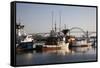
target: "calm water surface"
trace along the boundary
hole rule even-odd
[[[96,48],[92,47],[73,47],[71,48],[67,48],[59,50],[48,50],[38,51],[34,50],[30,51],[21,51],[16,53],[16,65],[28,65],[33,64],[33,65],[37,64],[41,64],[56,63],[60,63],[69,62],[73,62],[88,61],[95,61],[96,59]]]

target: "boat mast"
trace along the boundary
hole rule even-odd
[[[17,35],[20,36],[21,36],[21,29],[25,28],[24,27],[24,25],[21,25],[21,22],[19,17],[19,21],[17,25],[16,23]]]
[[[64,29],[66,29],[66,24],[64,24]]]
[[[56,19],[55,21],[55,33],[56,31]]]
[[[59,26],[59,33],[61,30],[61,11],[59,11],[59,21],[60,19]]]
[[[51,25],[53,31],[53,10],[52,12],[52,27]]]

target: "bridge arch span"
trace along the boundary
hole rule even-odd
[[[78,27],[73,27],[69,29],[69,35],[71,31],[76,29],[80,30],[83,34],[84,36],[88,35],[86,33],[82,28]]]

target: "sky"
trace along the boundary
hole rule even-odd
[[[24,26],[24,31],[25,29],[26,33],[37,33],[50,32],[50,31],[52,27],[52,15],[53,17],[53,28],[54,26],[55,21],[56,23],[57,28],[59,28],[60,18],[60,13],[61,15],[61,26],[62,30],[64,28],[64,24],[66,24],[66,28],[70,28],[69,29],[73,27],[77,27],[81,28],[85,31],[96,31],[96,8],[94,7],[83,7],[73,6],[69,6],[53,5],[37,4],[21,3],[17,3],[16,6],[16,21],[18,24],[20,20],[21,24],[24,24],[25,28]]]

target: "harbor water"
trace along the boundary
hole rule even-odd
[[[34,50],[28,51],[30,50],[26,51],[17,51],[16,56],[16,65],[31,65],[42,64],[46,64],[59,63],[63,63],[74,62],[89,61],[96,61],[97,58],[96,53],[96,47],[88,46],[90,47],[74,47],[62,49],[56,50],[57,49],[53,50]]]

